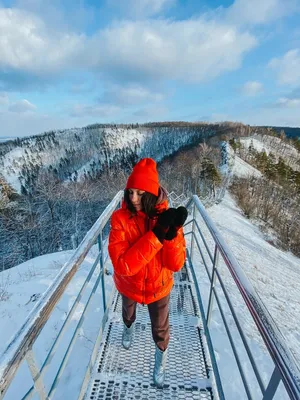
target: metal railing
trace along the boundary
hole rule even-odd
[[[62,269],[55,279],[53,283],[41,298],[0,358],[0,399],[3,399],[20,366],[26,360],[31,374],[33,383],[27,393],[23,394],[21,399],[30,399],[36,392],[41,400],[52,398],[69,358],[84,318],[88,311],[93,297],[101,281],[102,302],[104,314],[100,330],[85,375],[82,379],[81,390],[78,398],[83,399],[92,366],[95,360],[95,354],[107,316],[110,303],[106,298],[104,278],[104,268],[108,257],[103,232],[114,210],[119,206],[123,194],[121,190],[105,210],[85,237],[69,261]],[[207,288],[209,293],[206,313],[204,309],[201,291],[196,283],[196,290],[201,311],[209,349],[214,371],[218,370],[210,328],[213,318],[212,312],[214,303],[218,307],[233,351],[239,373],[241,377],[247,398],[254,399],[249,381],[232,334],[223,307],[224,301],[217,292],[221,290],[227,303],[247,353],[259,386],[263,399],[272,399],[282,379],[289,397],[294,400],[300,400],[300,376],[298,368],[290,352],[286,346],[283,337],[257,294],[254,290],[212,221],[197,196],[193,196],[185,206],[192,207],[193,217],[185,226],[193,225],[191,231],[186,233],[187,239],[191,234],[191,244],[188,250],[188,259],[195,282],[197,283],[197,270],[192,266],[200,260],[194,260],[198,249],[208,280]],[[98,242],[98,254],[64,322],[41,367],[39,367],[33,350],[33,346],[55,307],[90,250]],[[264,341],[274,363],[274,369],[267,384],[265,385],[248,342],[242,325],[234,309],[230,293],[226,288],[218,267],[218,262],[221,255],[256,324],[259,332]],[[55,376],[48,390],[45,385],[44,376],[72,317],[95,271],[97,272],[97,277],[84,305],[84,310],[79,319],[61,362],[57,367]],[[209,244],[199,226],[200,222],[195,216],[198,211],[213,241],[213,251],[209,249]],[[219,390],[220,398],[224,398],[222,391],[222,374],[216,373],[216,385]],[[207,253],[211,265],[209,266],[203,250]]]
[[[186,194],[180,193],[182,194],[178,195],[173,191],[169,193],[168,194],[168,199],[170,207],[174,207],[176,208],[177,206],[185,204],[188,200],[188,198],[184,195]]]
[[[251,383],[243,366],[243,360],[240,356],[234,337],[229,326],[228,316],[224,310],[224,299],[229,309],[249,360],[261,392],[262,399],[272,399],[275,395],[280,382],[282,381],[290,399],[300,400],[300,371],[292,354],[286,345],[285,340],[260,298],[252,286],[213,222],[198,197],[194,195],[187,204],[187,208],[192,208],[192,218],[186,225],[192,224],[191,232],[185,232],[185,236],[191,235],[191,247],[188,253],[188,259],[196,282],[197,281],[194,265],[196,247],[199,252],[201,262],[205,269],[209,284],[209,293],[206,313],[202,307],[204,324],[210,339],[210,329],[213,306],[215,302],[225,328],[243,384],[246,398],[253,399],[259,398],[252,393]],[[242,324],[239,319],[234,307],[229,290],[227,289],[218,267],[220,255],[224,261],[248,309],[251,314],[259,332],[273,361],[274,368],[269,381],[265,384],[262,377],[249,344]],[[196,217],[197,210],[213,242],[213,251],[210,250],[208,242],[199,226],[199,221]],[[198,290],[198,300],[201,305],[203,301]],[[209,346],[213,349],[213,343]]]
[[[107,304],[104,280],[104,266],[107,260],[108,255],[104,253],[103,238],[103,231],[113,212],[119,205],[123,195],[123,191],[120,191],[104,211],[87,234],[71,258],[61,270],[55,279],[53,283],[41,297],[38,303],[28,316],[23,324],[3,353],[0,358],[0,399],[3,399],[7,390],[23,361],[26,361],[32,377],[33,384],[27,392],[22,397],[22,399],[29,399],[37,392],[40,399],[44,400],[52,398],[57,387],[57,384],[64,370],[83,322],[85,316],[89,308],[92,299],[101,280],[101,285],[104,316],[103,315],[102,328],[105,323],[107,315],[106,310]],[[98,242],[98,254],[67,316],[40,369],[33,350],[33,346],[42,330],[70,282],[75,275],[91,248]],[[54,379],[51,385],[50,390],[46,390],[44,380],[45,373],[56,351],[58,346],[68,327],[83,295],[86,290],[97,267],[99,269],[96,280],[90,293],[85,303],[83,311],[71,338],[61,362],[58,366]]]

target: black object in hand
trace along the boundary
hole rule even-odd
[[[155,226],[152,230],[153,232],[161,242],[163,241],[170,226],[174,225],[176,216],[177,216],[176,209],[174,208],[170,208],[158,215],[157,221]]]
[[[165,236],[166,241],[167,240],[171,240],[173,239],[177,236],[177,232],[180,227],[182,227],[187,218],[188,214],[188,212],[186,208],[182,206],[181,206],[176,209],[176,215],[174,219],[174,224],[170,226],[170,227]]]
[[[177,236],[177,230],[175,226],[171,226],[165,235],[165,240],[168,240],[169,241],[173,239]]]
[[[157,221],[157,225],[160,225],[166,228],[167,228],[175,223],[175,220],[177,216],[177,210],[174,208],[169,208],[158,215]]]
[[[176,215],[174,223],[175,227],[182,227],[185,222],[187,218],[188,214],[188,212],[186,208],[182,206],[181,206],[176,209]]]

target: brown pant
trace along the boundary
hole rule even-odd
[[[167,296],[155,302],[148,304],[148,310],[151,322],[152,332],[152,336],[154,341],[160,350],[164,351],[167,349],[170,337],[169,316],[169,303],[170,295]],[[122,314],[123,320],[126,326],[129,328],[136,318],[136,308],[137,304],[135,301],[128,298],[122,295]]]

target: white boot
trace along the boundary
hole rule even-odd
[[[133,333],[134,324],[133,324],[128,328],[124,323],[122,338],[122,344],[125,349],[129,349],[130,346],[132,341]]]
[[[153,377],[154,383],[157,387],[162,388],[164,384],[165,375],[165,371],[167,356],[167,351],[169,350],[162,351],[157,347],[156,346],[155,357],[155,364],[154,368]]]

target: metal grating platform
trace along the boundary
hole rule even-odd
[[[155,345],[152,339],[150,322],[147,306],[138,305],[132,347],[126,351],[121,344],[123,325],[121,315],[121,296],[117,293],[111,308],[109,319],[104,330],[103,337],[90,386],[88,399],[92,400],[109,399],[113,400],[122,399],[138,399],[142,400],[155,399],[213,399],[213,395],[209,375],[212,370],[208,367],[202,339],[203,335],[199,309],[193,294],[193,284],[189,279],[186,269],[184,267],[179,273],[175,274],[175,284],[171,293],[170,308],[170,325],[171,335],[164,388],[160,390],[154,386],[152,379],[154,360]]]

